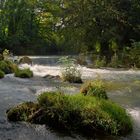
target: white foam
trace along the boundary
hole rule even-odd
[[[140,72],[140,71],[130,70],[119,70],[121,71],[115,70],[99,69],[93,69],[80,66],[78,66],[78,69],[81,70],[82,78],[86,79],[91,78],[89,79],[95,78],[99,75],[101,78],[108,77],[115,79],[119,79],[119,78],[123,79],[123,78],[125,79],[127,75],[127,80],[130,77],[131,78],[135,77],[134,78],[138,77],[139,74],[140,76]],[[59,75],[60,77],[61,73],[62,67],[58,66],[52,66],[44,65],[40,65],[36,64],[31,66],[31,65],[26,64],[22,64],[21,66],[20,64],[20,68],[30,68],[34,73],[34,75],[43,77],[43,76],[47,75],[51,75],[55,76]],[[139,75],[139,79],[140,77]]]

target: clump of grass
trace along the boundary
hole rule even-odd
[[[114,135],[123,134],[128,132],[132,130],[132,124],[131,120],[127,114],[125,110],[116,104],[110,101],[96,98],[91,96],[84,96],[79,94],[71,96],[69,95],[64,95],[52,93],[44,93],[38,97],[38,101],[40,105],[45,107],[48,111],[49,113],[48,117],[56,122],[63,124],[63,126],[67,126],[69,128],[80,130],[85,128],[92,131],[95,130],[100,130]]]
[[[90,133],[101,132],[108,133],[114,135],[122,135],[132,131],[132,123],[131,119],[124,109],[118,105],[108,100],[101,99],[93,97],[94,96],[83,96],[82,94],[70,95],[63,94],[52,92],[47,92],[40,95],[39,94],[38,100],[38,104],[35,104],[31,102],[27,102],[19,105],[18,106],[7,111],[7,114],[8,120],[13,121],[26,121],[34,123],[41,123],[51,125],[55,127],[59,127],[64,128],[69,130],[73,130],[85,132],[87,135],[88,131]]]
[[[33,72],[29,69],[17,69],[15,72],[15,77],[25,78],[29,78],[33,77]]]
[[[80,91],[82,94],[86,96],[86,95],[90,96],[94,96],[99,98],[108,99],[106,91],[102,81],[101,80],[97,80],[93,82],[88,82],[83,85],[82,86]]]
[[[0,79],[4,77],[5,73],[4,72],[0,70]]]

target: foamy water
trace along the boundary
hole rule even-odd
[[[78,66],[78,68],[81,72],[83,80],[84,79],[94,79],[98,77],[98,78],[112,80],[132,80],[136,79],[134,80],[139,80],[140,78],[140,71],[130,70],[116,70],[112,69],[114,70],[102,69],[95,69],[87,68],[82,66]],[[24,64],[20,65],[20,68],[30,68],[33,72],[35,76],[39,76],[44,77],[46,75],[58,76],[57,75],[61,76],[61,72],[63,68],[60,66],[59,65],[55,66],[44,65],[34,64],[32,66],[27,64]]]

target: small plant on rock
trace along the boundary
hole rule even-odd
[[[74,59],[67,57],[62,57],[59,61],[62,65],[61,78],[62,76],[63,81],[67,81],[71,83],[82,83],[81,74],[81,73],[76,64],[75,63],[75,59]]]

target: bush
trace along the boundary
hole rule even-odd
[[[4,72],[0,70],[0,79],[4,77],[5,73]]]
[[[33,72],[29,69],[17,69],[15,72],[15,77],[25,78],[29,78],[33,77]]]
[[[96,68],[105,67],[106,65],[106,57],[105,56],[101,59],[102,58],[98,58],[94,61],[94,65]]]
[[[37,107],[35,107],[29,104],[29,105],[25,103],[18,106],[8,111],[7,114],[8,119],[14,121],[26,121],[35,122],[53,125],[55,127],[61,127],[67,129],[85,132],[86,133],[90,132],[94,133],[97,131],[103,132],[111,134],[116,135],[124,134],[129,132],[132,131],[132,123],[130,118],[124,109],[119,106],[111,101],[99,99],[91,96],[84,96],[80,94],[72,95],[66,95],[52,92],[50,93],[45,93],[41,94],[38,98],[38,103]]]
[[[4,72],[5,74],[14,73],[16,71],[17,67],[17,65],[12,62],[8,60],[3,60],[1,61],[0,62],[0,70]]]
[[[76,61],[73,59],[68,57],[64,57],[59,60],[59,61],[62,65],[62,69],[61,76],[63,81],[67,81],[71,83],[82,83],[81,74],[80,70],[78,70],[77,66],[74,62]]]
[[[106,91],[104,86],[103,85],[102,81],[98,80],[97,80],[93,82],[88,82],[83,85],[82,86],[80,91],[83,95],[87,96],[86,95],[90,96],[94,96],[99,98],[108,99]]]
[[[133,41],[132,46],[131,48],[128,48],[127,53],[124,55],[127,55],[127,59],[128,61],[129,67],[138,68],[140,68],[140,42],[134,42]]]

